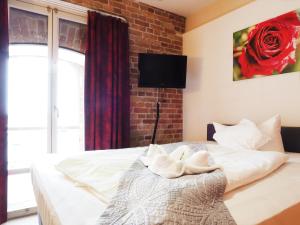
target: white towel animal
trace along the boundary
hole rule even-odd
[[[183,145],[177,148],[169,154],[164,150],[163,146],[150,144],[147,155],[140,158],[144,165],[148,167],[152,172],[166,178],[176,178],[185,175],[197,174],[212,171],[221,167],[216,165],[209,165],[208,160],[209,155],[207,151],[202,151],[194,152],[188,145]]]

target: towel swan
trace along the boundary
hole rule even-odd
[[[217,165],[209,165],[209,155],[207,151],[200,151],[194,152],[188,145],[184,145],[177,147],[172,153],[168,154],[161,145],[151,144],[146,155],[141,157],[140,159],[143,163],[150,170],[154,173],[163,177],[168,178],[176,178],[185,175],[189,175],[203,173],[212,171],[221,167]]]

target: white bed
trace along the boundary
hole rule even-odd
[[[300,178],[299,174],[300,168],[300,153],[289,153],[289,159],[287,163],[268,176],[260,180],[225,194],[225,203],[238,225],[252,225],[261,224],[265,225],[269,224],[278,225],[288,224],[290,225],[297,224],[297,215],[300,211]],[[34,164],[32,168],[32,179],[40,216],[44,225],[94,225],[106,206],[105,202],[96,197],[92,190],[75,185],[74,182],[65,177],[62,173],[58,172],[54,167],[62,158],[57,155],[48,155],[44,160]],[[117,153],[126,156],[126,151],[121,150]],[[87,153],[90,154],[98,154],[96,153]]]

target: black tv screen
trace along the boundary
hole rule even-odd
[[[185,88],[186,84],[186,77],[187,57],[179,55],[171,55],[153,54],[139,53],[139,69],[140,73],[139,82],[139,87],[162,88]]]

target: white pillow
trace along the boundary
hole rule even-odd
[[[276,115],[271,118],[258,125],[258,127],[265,135],[269,136],[271,140],[264,145],[259,148],[259,150],[268,151],[273,151],[284,152],[284,148],[282,140],[281,131],[281,119],[280,115]]]
[[[253,122],[249,120],[243,119],[237,125],[231,126],[226,126],[213,122],[216,132],[213,137],[219,145],[232,148],[239,149],[257,149],[268,142],[270,138],[261,132]]]
[[[220,124],[216,122],[213,122],[214,128],[216,132],[218,132],[224,129],[225,128],[229,126],[226,125]]]

